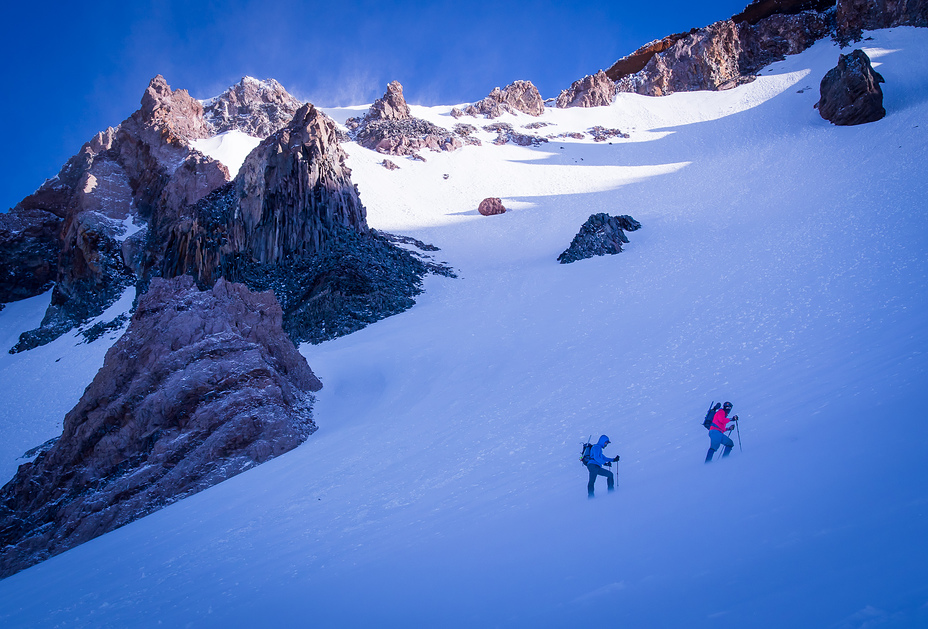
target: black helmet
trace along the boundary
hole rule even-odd
[[[727,411],[732,409],[733,406],[731,402],[727,401],[723,404],[723,409]]]

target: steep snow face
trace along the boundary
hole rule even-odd
[[[190,143],[195,149],[225,165],[230,173],[230,178],[234,178],[249,153],[260,144],[261,139],[253,137],[239,130],[231,130],[206,139],[195,140]]]
[[[767,69],[757,81],[728,92],[681,94],[659,99],[622,94],[611,108],[546,111],[539,134],[584,131],[599,124],[631,134],[610,144],[561,137],[535,148],[489,145],[495,134],[478,131],[484,146],[424,155],[428,162],[398,159],[399,171],[383,169],[382,156],[349,144],[350,161],[372,227],[407,234],[443,248],[436,256],[459,270],[459,279],[430,278],[416,307],[349,336],[301,349],[324,384],[315,407],[319,430],[305,445],[261,467],[0,582],[0,625],[12,627],[178,625],[203,626],[568,626],[579,621],[642,627],[912,627],[928,625],[928,545],[925,383],[928,376],[928,228],[924,220],[928,195],[928,30],[899,28],[869,33],[865,48],[885,78],[887,118],[861,127],[834,128],[814,111],[820,79],[837,61],[840,50],[827,41]],[[620,255],[559,265],[556,260],[590,213],[629,214],[642,223]],[[708,440],[700,421],[710,401],[728,399],[742,419],[735,452],[726,461],[703,465]],[[608,433],[607,455],[619,455],[617,493],[588,500],[579,444]],[[483,218],[475,207],[486,196],[500,196],[509,213]],[[413,108],[412,114],[451,128],[450,108]],[[503,116],[516,127],[539,119]]]

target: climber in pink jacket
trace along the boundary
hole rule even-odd
[[[730,419],[727,417],[732,408],[732,403],[726,401],[722,407],[714,415],[709,431],[710,443],[710,447],[707,453],[706,463],[711,462],[717,449],[722,445],[726,446],[721,457],[728,457],[733,447],[734,443],[726,433],[729,430],[728,425],[730,421],[738,421],[737,415]]]

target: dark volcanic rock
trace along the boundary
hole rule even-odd
[[[840,55],[837,67],[829,71],[821,81],[820,90],[821,97],[816,106],[823,118],[837,125],[846,126],[868,123],[881,119],[885,116],[886,112],[882,104],[883,96],[879,83],[884,82],[883,76],[873,70],[869,57],[863,51],[858,49],[847,55]]]
[[[488,216],[505,213],[506,209],[503,205],[500,198],[486,198],[478,205],[478,211],[481,215]]]
[[[396,246],[376,231],[364,236],[353,230],[344,229],[329,243],[324,251],[272,265],[257,265],[245,260],[240,265],[237,276],[253,290],[272,290],[279,300],[284,311],[284,328],[294,343],[318,343],[357,331],[385,317],[402,312],[414,305],[414,297],[421,292],[421,280],[428,272],[454,277],[453,272],[446,266],[425,261],[418,256]]]
[[[764,19],[773,15],[791,15],[807,11],[822,12],[836,5],[836,0],[754,0],[741,12],[732,17],[733,21],[738,24],[745,22],[753,25]]]
[[[59,236],[62,220],[52,212],[39,209],[15,210],[0,214],[0,304],[35,296],[49,289],[54,281],[60,247]]]
[[[288,126],[265,139],[246,159],[235,180],[205,197],[178,219],[154,226],[156,240],[162,244],[160,254],[153,266],[163,278],[191,273],[204,286],[209,286],[221,276],[236,278],[235,265],[243,257],[261,264],[275,264],[294,256],[310,255],[324,248],[338,228],[348,228],[367,233],[366,213],[345,163],[346,155],[338,144],[337,128],[334,121],[308,103],[300,109]]]
[[[484,126],[484,131],[497,132],[497,137],[493,143],[500,146],[511,142],[520,146],[538,146],[549,141],[547,138],[532,134],[524,134],[516,131],[509,123],[498,122]]]
[[[577,107],[591,107],[611,105],[615,97],[617,90],[615,83],[610,78],[601,70],[594,75],[590,75],[576,81],[566,90],[562,91],[555,102],[558,108]]]
[[[769,64],[783,59],[788,55],[798,54],[811,46],[814,42],[824,38],[834,31],[834,11],[817,12],[812,10],[793,14],[775,14],[760,20],[755,24],[747,22],[738,24],[740,47],[738,62],[741,75],[745,77],[753,75]]]
[[[16,475],[0,492],[0,576],[6,576],[116,528],[296,447],[315,430],[311,412],[313,395],[322,385],[281,329],[281,309],[271,293],[254,294],[241,285],[220,281],[209,291],[199,292],[188,277],[169,281],[153,280],[149,293],[142,298],[126,333],[107,353],[104,365],[75,407],[65,417],[62,437],[32,463],[21,465]]]
[[[862,30],[871,30],[906,25],[928,27],[928,0],[838,0],[836,9],[837,39],[845,43],[851,40],[859,40]]]
[[[502,89],[496,87],[485,99],[465,108],[464,113],[471,116],[483,115],[487,118],[496,118],[506,113],[522,112],[534,116],[541,116],[544,112],[544,101],[537,89],[530,81],[518,80]]]
[[[568,248],[558,258],[558,262],[565,264],[590,257],[621,253],[623,244],[629,242],[623,230],[632,231],[640,229],[641,225],[630,216],[624,215],[614,217],[604,213],[599,213],[590,216],[573,240]]]
[[[303,103],[291,95],[276,81],[272,79],[262,81],[249,77],[244,77],[239,83],[217,97],[204,101],[204,117],[212,128],[212,134],[218,134],[233,130],[238,130],[257,138],[265,138],[286,126]]]

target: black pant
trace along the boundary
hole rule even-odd
[[[588,495],[593,497],[594,493],[594,486],[597,476],[605,476],[607,479],[607,487],[610,492],[614,489],[614,476],[612,472],[604,470],[598,464],[590,463],[587,465],[589,472]]]

